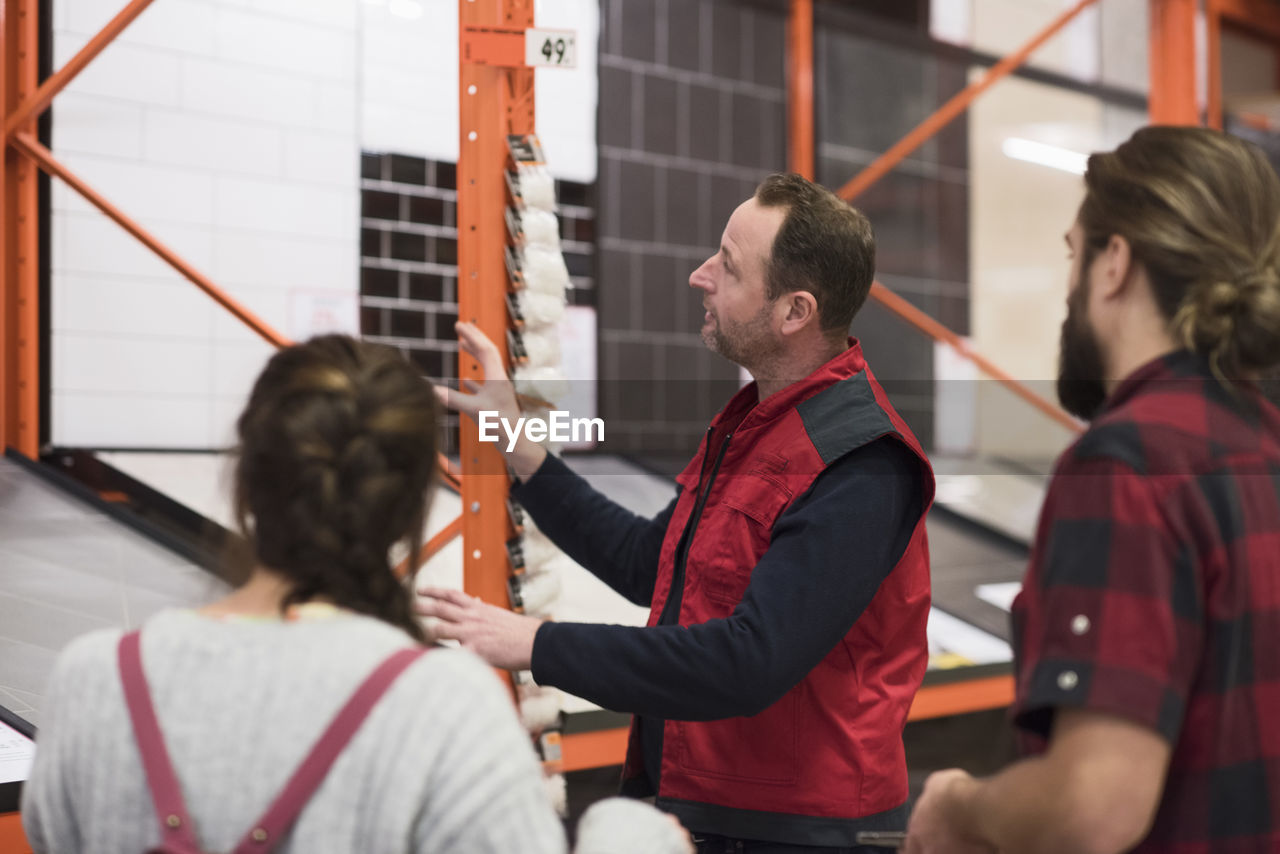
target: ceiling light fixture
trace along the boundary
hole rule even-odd
[[[1057,146],[1014,137],[1005,139],[1002,145],[1002,151],[1008,157],[1045,166],[1079,175],[1085,174],[1088,155]]]

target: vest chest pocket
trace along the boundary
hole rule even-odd
[[[755,565],[768,547],[775,522],[792,500],[793,492],[781,478],[766,473],[753,472],[729,477],[715,507],[705,514],[695,539],[696,563],[701,569],[702,588],[707,598],[722,605],[736,606],[745,592]]]

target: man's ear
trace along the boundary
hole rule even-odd
[[[779,301],[785,309],[780,330],[782,334],[788,335],[797,333],[811,325],[816,328],[819,324],[816,298],[808,291],[801,290],[784,294]]]
[[[1122,235],[1112,234],[1105,248],[1094,261],[1094,265],[1099,265],[1100,274],[1095,286],[1100,286],[1100,297],[1114,297],[1120,294],[1131,282],[1136,265],[1133,259],[1130,242]]]

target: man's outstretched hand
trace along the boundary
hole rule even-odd
[[[426,627],[428,638],[433,641],[456,640],[462,647],[478,655],[492,666],[509,670],[530,670],[534,639],[537,631],[544,621],[537,618],[518,614],[486,603],[461,591],[446,588],[426,587],[418,591],[419,597],[414,608],[421,615],[436,619]]]
[[[480,411],[496,412],[498,417],[514,424],[522,417],[514,386],[508,376],[498,347],[476,325],[466,322],[458,322],[455,326],[462,350],[478,361],[484,376],[480,382],[469,379],[462,380],[462,386],[468,393],[439,385],[433,386],[437,397],[446,407],[476,419]],[[525,480],[538,470],[546,455],[545,448],[521,435],[512,451],[506,452],[507,462],[518,478]],[[494,445],[505,452],[506,444],[504,440]]]

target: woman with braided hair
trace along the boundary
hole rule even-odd
[[[424,634],[411,609],[411,579],[396,579],[388,554],[399,544],[417,554],[437,460],[437,405],[431,386],[394,350],[330,334],[276,353],[258,379],[239,422],[234,504],[250,557],[240,586],[226,598],[200,609],[162,611],[137,633],[97,632],[76,640],[59,656],[49,686],[34,770],[24,789],[23,824],[36,852],[247,851],[320,852],[564,852],[565,834],[547,799],[529,737],[518,724],[509,697],[488,668],[466,651],[424,648]],[[627,851],[680,851],[687,843],[680,828],[641,804],[611,804],[585,827],[578,851],[602,850],[614,836],[630,839]]]

